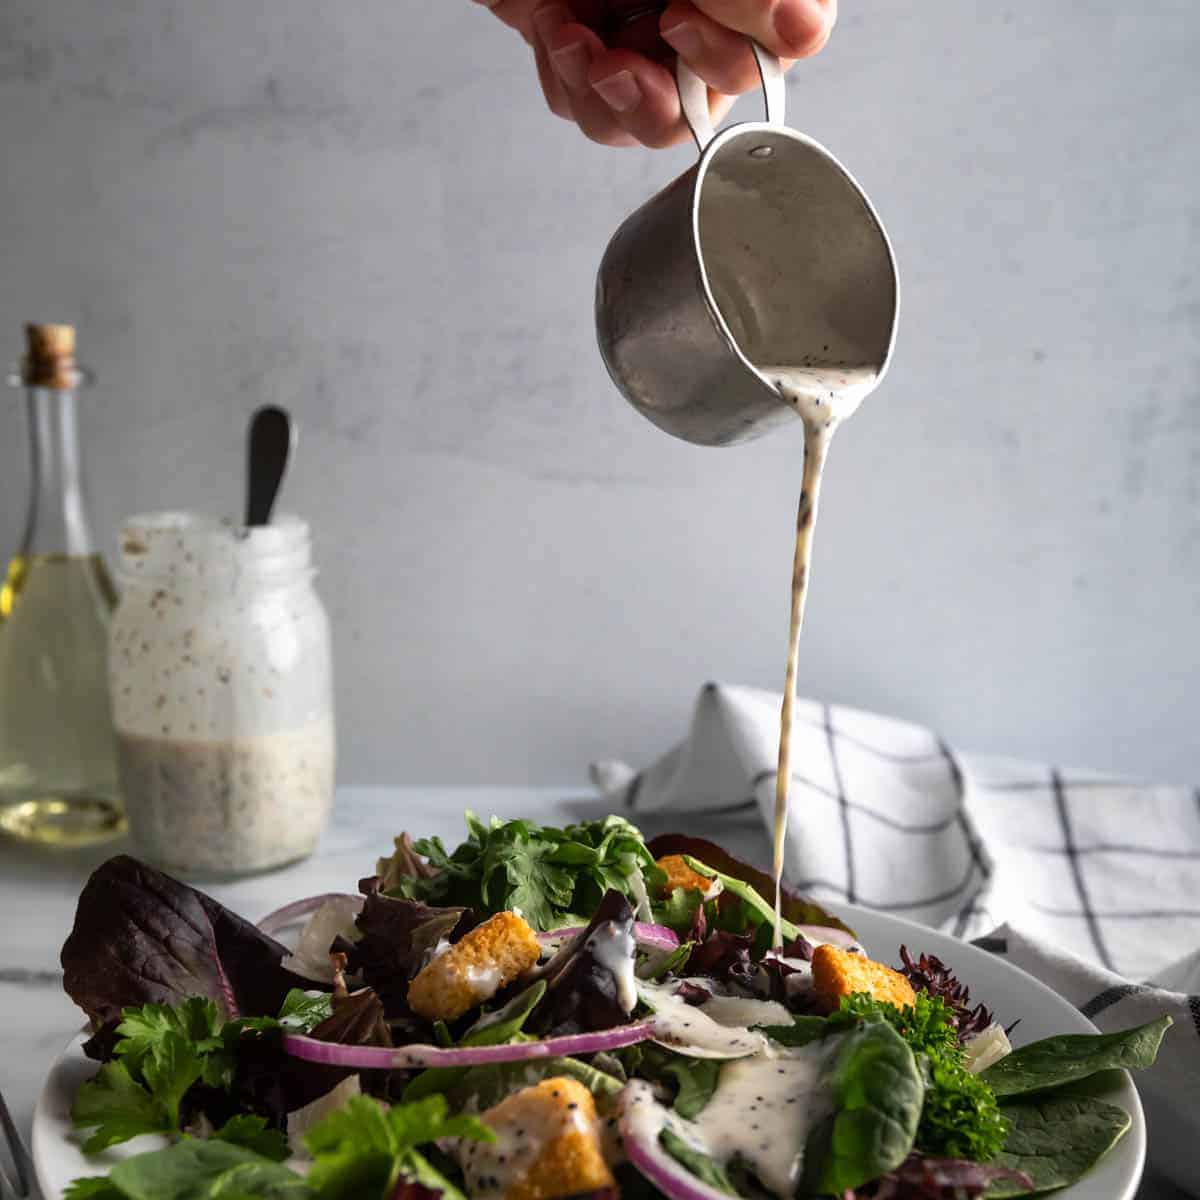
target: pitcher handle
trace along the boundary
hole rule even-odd
[[[683,115],[701,155],[715,136],[709,105],[707,85],[692,70],[681,57],[676,59],[676,84]],[[786,96],[785,81],[780,59],[752,39],[748,39],[758,68],[764,100],[766,122],[775,125],[784,125]]]

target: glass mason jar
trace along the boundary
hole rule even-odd
[[[121,533],[120,600],[109,631],[109,683],[130,836],[142,856],[171,872],[190,877],[231,878],[281,866],[309,855],[328,819],[333,796],[335,751],[329,623],[313,584],[308,525],[285,514],[266,526],[242,528],[190,513],[163,513],[130,518]]]

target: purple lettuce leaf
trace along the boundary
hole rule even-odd
[[[635,951],[632,933],[635,915],[625,896],[614,889],[606,893],[587,927],[566,944],[545,964],[530,976],[547,981],[547,990],[526,1023],[526,1031],[543,1036],[567,1035],[611,1028],[626,1023],[631,1015],[621,1007],[617,980],[609,961],[602,962],[593,949],[593,938],[622,939],[628,946],[630,959]]]
[[[914,989],[942,999],[951,1011],[953,1024],[961,1041],[983,1031],[993,1023],[993,1014],[982,1003],[970,1008],[970,990],[958,981],[949,968],[937,956],[921,954],[915,962],[903,944],[900,948],[901,965],[898,969],[908,980]]]
[[[387,1196],[387,1200],[437,1200],[445,1194],[440,1190],[431,1189],[421,1182],[401,1176]]]
[[[709,978],[723,982],[748,982],[755,971],[750,959],[755,936],[751,933],[738,934],[719,930],[711,933],[705,940],[694,946],[680,974]]]
[[[1024,1173],[1007,1168],[967,1160],[934,1158],[914,1152],[891,1172],[855,1191],[847,1200],[973,1200],[984,1195],[991,1184],[998,1181],[1014,1182],[1031,1190],[1034,1184]]]
[[[470,910],[459,907],[445,908],[431,907],[419,901],[387,896],[377,890],[377,879],[373,877],[361,883],[366,896],[362,912],[356,917],[356,925],[363,936],[347,948],[350,972],[358,975],[375,991],[389,1019],[411,1019],[412,1014],[407,1004],[408,985],[426,963],[440,941],[455,942],[474,926],[476,920]]]
[[[665,834],[654,838],[648,844],[649,851],[657,860],[665,855],[684,854],[692,856],[715,870],[750,884],[767,902],[772,902],[775,894],[774,876],[765,871],[743,862],[711,841],[682,834]],[[831,927],[853,934],[850,928],[820,905],[796,892],[785,884],[782,888],[782,916],[794,924],[807,924]]]
[[[290,988],[311,989],[316,985],[280,967],[286,948],[205,894],[123,854],[107,860],[90,877],[79,898],[74,925],[61,951],[65,990],[88,1016],[97,1031],[120,1018],[122,1008],[150,1003],[177,1004],[190,997],[210,997],[225,1018],[276,1014]]]

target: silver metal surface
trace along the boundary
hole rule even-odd
[[[682,109],[701,153],[698,163],[638,209],[620,226],[605,251],[597,276],[596,319],[599,347],[611,378],[630,403],[667,433],[698,444],[726,445],[756,437],[796,416],[757,368],[787,365],[870,367],[882,379],[892,353],[899,300],[897,271],[887,234],[862,189],[832,154],[817,142],[784,126],[784,83],[779,61],[755,44],[768,120],[735,125],[714,136],[705,85],[683,65],[676,71]]]

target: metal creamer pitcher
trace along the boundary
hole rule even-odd
[[[705,84],[679,59],[676,72],[682,110],[701,153],[695,165],[631,215],[611,238],[598,271],[595,306],[598,343],[610,376],[627,400],[660,428],[692,443],[723,446],[756,437],[797,417],[758,368],[767,365],[868,368],[881,381],[892,353],[899,302],[897,270],[889,240],[869,200],[845,168],[821,144],[783,125],[785,90],[780,61],[752,42],[765,96],[766,121],[738,124],[714,134]]]

